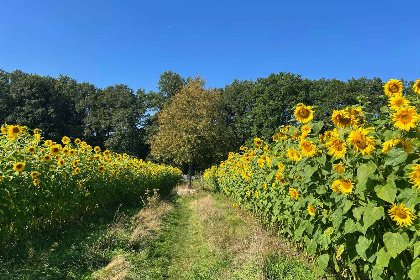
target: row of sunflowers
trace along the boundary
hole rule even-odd
[[[5,241],[28,234],[36,229],[49,228],[78,219],[83,216],[111,209],[116,204],[140,201],[140,196],[148,189],[159,189],[161,193],[168,191],[174,187],[181,178],[181,171],[173,167],[155,164],[131,157],[126,154],[117,154],[107,150],[101,151],[100,147],[92,147],[79,139],[72,140],[64,135],[60,144],[49,140],[43,140],[39,129],[32,130],[18,125],[2,125],[0,135],[0,240]]]
[[[261,217],[262,221],[277,229],[303,247],[307,253],[317,257],[318,267],[323,274],[325,270],[335,270],[336,275],[358,279],[420,279],[420,223],[418,218],[420,205],[420,164],[419,159],[420,147],[418,122],[420,118],[418,113],[420,89],[420,79],[413,85],[414,94],[405,94],[401,81],[392,79],[384,85],[385,97],[389,105],[382,107],[380,116],[369,116],[361,105],[333,111],[332,116],[333,127],[327,131],[322,122],[314,122],[314,107],[298,104],[293,112],[298,125],[280,127],[271,144],[265,144],[263,140],[255,138],[253,147],[242,147],[239,153],[230,153],[228,159],[205,171],[205,178],[215,189],[231,197],[235,206],[249,209]]]

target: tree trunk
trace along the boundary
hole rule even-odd
[[[189,164],[188,175],[188,188],[191,188],[192,186],[192,164]]]

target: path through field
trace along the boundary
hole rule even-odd
[[[0,279],[95,279],[100,280],[111,279],[115,280],[130,279],[152,280],[169,279],[177,280],[214,279],[242,279],[246,280],[261,279],[280,279],[284,280],[317,279],[305,264],[305,258],[292,246],[285,245],[280,238],[272,235],[261,228],[256,219],[251,217],[246,211],[237,208],[224,196],[201,190],[191,195],[184,189],[170,200],[152,200],[150,205],[138,211],[132,208],[121,210],[111,218],[92,222],[79,227],[72,227],[56,235],[40,237],[20,245],[5,258],[0,259]]]

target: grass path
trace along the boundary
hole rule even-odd
[[[129,279],[156,280],[165,279],[180,280],[221,279],[225,280],[242,279],[250,280],[257,279],[303,280],[316,278],[304,263],[304,258],[276,237],[263,230],[255,219],[249,216],[247,212],[236,208],[222,195],[201,191],[193,195],[177,196],[170,201],[160,201],[152,199],[152,203],[139,211],[132,208],[121,210],[113,217],[70,228],[56,235],[38,238],[22,243],[5,257],[0,255],[0,279],[93,279],[100,280],[111,279],[116,280]]]

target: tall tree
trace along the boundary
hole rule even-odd
[[[191,178],[193,165],[199,166],[204,168],[219,160],[225,151],[226,135],[226,129],[221,117],[221,98],[220,93],[216,90],[205,88],[205,81],[198,77],[189,80],[189,83],[181,89],[180,93],[173,96],[169,105],[165,107],[161,111],[158,116],[159,125],[157,134],[153,136],[151,143],[151,152],[152,156],[159,160],[173,163],[179,166],[188,166],[188,186],[191,186]]]

